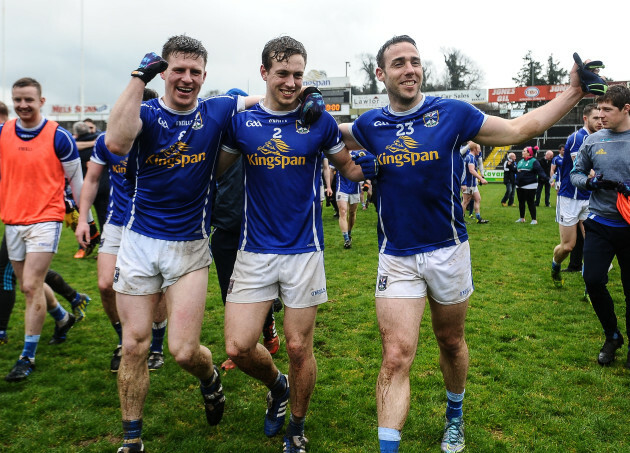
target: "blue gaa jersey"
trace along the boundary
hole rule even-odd
[[[338,171],[336,177],[337,184],[336,185],[336,193],[355,194],[360,194],[360,187],[359,183],[350,180],[346,178]],[[351,151],[351,155],[354,156],[359,152],[357,151]]]
[[[590,197],[590,191],[576,188],[571,182],[570,177],[570,173],[574,165],[574,161],[584,140],[589,134],[587,130],[583,127],[569,136],[565,145],[565,157],[560,168],[560,175],[561,185],[557,195],[578,200],[588,200]]]
[[[323,229],[319,193],[323,153],[334,154],[345,148],[337,124],[330,114],[325,113],[309,128],[299,127],[297,109],[289,112],[277,112],[269,110],[260,103],[250,109],[239,113],[233,119],[223,146],[224,150],[231,153],[242,153],[244,160],[244,177],[245,197],[239,249],[255,253],[296,254],[324,250]]]
[[[464,157],[464,172],[465,172],[463,181],[462,185],[469,187],[477,187],[477,178],[472,175],[469,170],[469,164],[473,165],[476,172],[478,169],[478,160],[476,156],[469,151]]]
[[[119,156],[112,153],[108,150],[105,144],[105,132],[97,137],[90,160],[96,164],[107,167],[110,188],[106,222],[116,226],[122,226],[127,208],[130,198],[125,189],[125,177],[127,169],[128,156]]]
[[[199,100],[197,106],[190,111],[180,112],[170,109],[159,99],[152,99],[142,104],[140,113],[142,128],[129,155],[127,174],[133,193],[129,209],[125,217],[125,226],[138,233],[150,237],[163,240],[189,241],[208,237],[212,205],[211,192],[214,186],[214,172],[215,162],[223,135],[237,109],[237,98],[230,96],[217,96]]]
[[[554,175],[554,176],[557,182],[561,182],[561,178],[560,169],[562,165],[564,159],[562,155],[556,155],[552,160],[552,165],[556,165],[556,169]]]
[[[406,112],[393,112],[389,106],[364,113],[352,125],[351,134],[360,145],[377,156],[380,167],[377,179],[376,192],[379,219],[378,226],[378,240],[381,253],[399,256],[413,255],[465,242],[468,238],[461,205],[460,185],[465,163],[460,154],[460,146],[477,135],[486,118],[485,114],[471,105],[461,101],[425,96],[420,104]]]

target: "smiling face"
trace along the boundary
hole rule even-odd
[[[12,98],[14,106],[14,110],[22,122],[22,125],[26,128],[36,127],[41,121],[41,108],[45,102],[45,98],[41,97],[39,90],[33,86],[26,86],[22,87],[14,87],[12,90]]]
[[[287,111],[295,109],[299,103],[299,99],[305,67],[305,62],[303,56],[299,54],[294,54],[286,60],[280,61],[273,59],[271,66],[268,71],[262,64],[260,69],[262,78],[266,83],[266,92],[264,100],[264,105],[271,110],[276,111]]]
[[[168,58],[168,68],[160,75],[165,82],[165,89],[164,102],[170,108],[179,111],[185,111],[193,109],[196,105],[199,93],[206,77],[205,62],[202,57],[196,57],[195,55],[178,52],[171,54]]]
[[[418,104],[422,98],[421,89],[423,74],[419,53],[415,46],[408,42],[399,42],[388,47],[383,54],[384,63],[383,68],[379,67],[376,70],[376,75],[379,81],[384,82],[389,97],[390,103],[395,111],[406,111]]]

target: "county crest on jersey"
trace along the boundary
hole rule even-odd
[[[460,184],[464,168],[464,161],[459,152],[460,146],[477,135],[486,118],[484,114],[473,106],[462,101],[425,96],[420,104],[406,112],[393,112],[389,106],[364,113],[352,125],[351,134],[359,144],[378,157],[379,171],[375,191],[379,217],[378,228],[378,240],[381,253],[402,256],[417,254],[461,243],[468,239],[461,205]]]
[[[130,207],[125,218],[126,226],[141,234],[158,239],[184,241],[201,239],[208,236],[210,224],[212,182],[215,163],[223,134],[237,110],[237,99],[230,96],[218,96],[199,100],[197,106],[190,111],[180,112],[169,109],[159,98],[144,102],[141,107],[142,130],[136,140],[129,156],[127,174],[131,181],[133,192]]]
[[[312,125],[304,127],[299,124],[297,109],[289,112],[275,112],[267,109],[261,103],[234,116],[223,147],[227,152],[243,154],[245,195],[240,249],[257,253],[292,254],[323,250],[324,246],[319,192],[321,173],[322,153],[334,154],[344,147],[338,127],[331,115],[325,113]]]

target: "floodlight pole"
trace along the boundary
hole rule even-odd
[[[345,75],[347,78],[348,74],[348,67],[350,66],[350,62],[348,61],[346,61],[345,64]]]

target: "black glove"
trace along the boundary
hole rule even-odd
[[[89,256],[93,251],[100,241],[100,234],[94,220],[88,223],[90,230],[90,241],[88,245],[85,250],[85,257]]]
[[[594,61],[584,64],[578,54],[574,52],[573,57],[575,62],[578,66],[578,73],[581,83],[581,87],[584,92],[591,93],[595,95],[601,95],[605,94],[608,88],[607,82],[594,71],[605,67],[601,61]]]
[[[146,85],[158,74],[167,69],[168,63],[160,56],[154,52],[150,52],[145,55],[137,69],[131,72],[131,76],[140,78]]]
[[[373,154],[361,151],[352,156],[355,164],[360,165],[365,179],[375,179],[378,173],[379,167],[378,160]]]
[[[586,184],[586,188],[590,190],[597,190],[601,189],[606,190],[617,190],[619,182],[605,179],[603,174],[596,174],[593,178],[588,178]]]
[[[303,126],[308,126],[316,122],[325,110],[325,103],[321,93],[316,87],[307,87],[302,93],[300,97],[301,101],[302,101],[299,112],[300,122]]]
[[[616,191],[620,193],[629,198],[630,194],[630,181],[626,181],[624,182],[620,182],[617,184]]]

